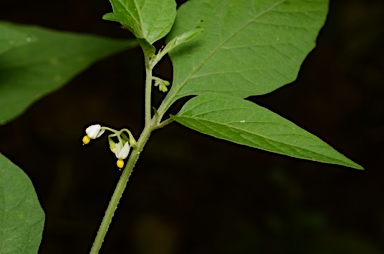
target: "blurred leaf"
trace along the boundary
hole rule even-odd
[[[26,174],[18,167],[1,154],[0,155],[0,241],[0,253],[5,254],[26,254],[37,253],[41,241],[45,215],[40,205],[32,183]]]
[[[168,34],[174,22],[176,14],[176,4],[175,0],[154,0],[150,1],[142,0],[110,0],[111,6],[112,4],[113,13],[108,13],[103,16],[103,19],[118,22],[131,31],[137,38],[146,40],[150,44],[151,44]]]
[[[27,33],[22,32],[4,23],[0,23],[0,54],[1,54],[15,47],[17,47],[25,44],[35,42],[36,38]]]
[[[35,101],[45,95],[57,89],[93,63],[103,58],[132,47],[137,43],[131,40],[121,40],[104,38],[92,35],[83,35],[51,30],[34,26],[27,26],[6,24],[12,28],[16,28],[20,31],[38,37],[37,41],[33,43],[12,49],[0,56],[0,124],[3,124],[21,113]]]
[[[170,55],[174,68],[174,79],[172,87],[166,99],[167,106],[183,96],[202,94],[208,92],[216,92],[244,98],[253,95],[258,95],[268,93],[296,79],[300,66],[307,55],[315,46],[316,37],[326,18],[328,4],[327,0],[304,1],[300,0],[241,0],[237,1],[229,0],[194,0],[183,4],[178,10],[176,21],[167,40],[169,41],[179,35],[198,27],[204,28],[204,32],[190,42],[184,44],[172,51]]]
[[[205,134],[218,138],[244,145],[297,158],[340,165],[360,169],[364,169],[338,152],[317,137],[311,134],[284,118],[260,106],[248,101],[239,98],[218,94],[204,94],[191,99],[186,103],[178,114],[171,117],[178,122],[190,128]]]

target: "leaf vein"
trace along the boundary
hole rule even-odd
[[[210,123],[221,125],[230,129],[234,129],[243,132],[251,136],[254,135],[264,139],[266,142],[270,143],[270,145],[274,146],[277,150],[282,150],[276,148],[276,145],[274,145],[269,142],[275,142],[290,147],[299,153],[301,154],[303,153],[298,151],[301,150],[299,151],[305,150],[317,155],[326,157],[332,160],[340,162],[342,165],[343,161],[342,160],[323,154],[304,148],[298,147],[292,144],[282,142],[262,135],[250,132],[246,130],[229,125],[228,125],[224,123],[206,119],[191,117],[181,116],[177,116],[180,118],[189,119],[194,120],[198,122],[202,125],[216,133],[221,134],[217,136],[222,136],[222,134],[215,130],[210,126],[209,127]],[[250,140],[254,145],[255,143],[247,137],[242,136],[241,134],[242,138],[244,138]],[[262,150],[267,150],[268,152],[267,148]],[[306,159],[309,156],[305,156]],[[301,136],[303,135],[300,135],[296,134],[296,135]],[[235,143],[237,142],[233,141],[231,141]],[[292,134],[288,134],[286,135],[290,135]],[[291,156],[293,155],[288,155]]]
[[[178,93],[181,89],[193,75],[195,73],[203,66],[205,62],[213,56],[223,45],[251,23],[252,23],[258,18],[262,16],[272,10],[287,0],[281,0],[260,13],[244,24],[231,34],[224,40],[206,56],[184,79],[180,83],[176,88],[175,92],[170,96],[170,102],[171,104]],[[168,105],[165,107],[168,108]]]

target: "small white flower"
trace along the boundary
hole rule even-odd
[[[102,127],[98,124],[97,124],[89,126],[86,130],[86,134],[92,139],[95,139],[99,137],[103,134],[105,130],[100,128]]]
[[[120,169],[123,168],[124,164],[124,162],[123,160],[127,158],[128,155],[130,150],[130,147],[128,143],[129,142],[125,142],[124,146],[122,147],[121,143],[117,143],[115,146],[114,152],[116,156],[117,160],[117,165]]]
[[[99,137],[103,134],[105,130],[100,128],[102,127],[98,124],[94,124],[96,125],[92,125],[86,128],[86,133],[87,135],[83,137],[83,140],[82,140],[84,144],[88,144],[89,143],[91,139],[95,139]]]
[[[124,146],[122,148],[120,143],[116,144],[115,150],[115,154],[118,159],[126,159],[128,155],[130,150],[130,146],[129,146],[128,142],[125,142]]]

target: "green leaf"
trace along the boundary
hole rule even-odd
[[[323,141],[317,137],[311,134],[284,118],[260,106],[248,101],[239,98],[218,94],[211,94],[207,93],[193,98],[187,102],[176,116],[172,116],[172,119],[190,128],[205,134],[218,138],[244,145],[297,158],[346,166],[358,169],[364,168],[345,157]]]
[[[44,224],[45,215],[40,205],[32,183],[26,174],[18,167],[0,153],[0,253],[5,254],[28,254],[37,253],[41,241]]]
[[[175,22],[167,41],[185,32],[200,26],[204,28],[204,32],[191,42],[185,43],[169,53],[175,70],[173,86],[166,99],[167,106],[171,105],[176,99],[189,95],[196,95],[211,92],[216,92],[244,98],[253,95],[259,95],[268,93],[296,79],[300,66],[307,55],[314,47],[317,34],[324,23],[326,16],[328,4],[328,0],[236,0],[194,0],[184,4],[179,8]]]
[[[155,55],[156,51],[156,49],[153,45],[149,43],[144,39],[137,39],[139,44],[143,51],[146,58],[150,59],[151,58]]]
[[[176,4],[175,0],[148,1],[149,0],[110,0],[111,6],[112,4],[113,13],[108,13],[103,16],[103,19],[118,22],[131,31],[137,38],[146,40],[150,44],[152,44],[166,35],[170,30],[174,22],[176,14]]]
[[[35,101],[45,95],[57,89],[66,83],[76,75],[87,68],[94,62],[106,57],[134,46],[137,42],[130,40],[123,40],[109,39],[91,35],[83,35],[64,32],[54,31],[33,26],[9,25],[9,27],[15,27],[21,32],[35,36],[39,39],[36,42],[21,46],[8,51],[0,56],[0,124],[3,124],[20,114]]]
[[[181,44],[191,40],[201,33],[205,29],[199,28],[197,28],[190,31],[184,33],[178,36],[177,36],[168,42],[164,49],[162,50],[163,54],[164,54],[168,53]]]
[[[15,28],[3,23],[0,23],[0,54],[1,54],[15,47],[16,47],[36,41],[36,37],[33,36],[27,33],[22,32],[16,29]]]
[[[117,18],[114,13],[107,13],[105,14],[104,14],[102,18],[105,20],[117,22],[119,22],[118,16]]]
[[[187,32],[183,34],[172,39],[171,41],[167,42],[166,46],[162,49],[161,48],[155,56],[155,54],[149,55],[147,54],[145,55],[151,59],[150,64],[151,67],[153,67],[167,54],[175,48],[183,43],[184,43],[192,39],[202,32],[204,30],[201,28],[197,28],[195,29]],[[142,49],[143,47],[144,52],[146,52],[145,48],[141,43]],[[154,46],[150,45],[153,47],[153,51],[156,51],[155,50]]]

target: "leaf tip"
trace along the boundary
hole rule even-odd
[[[361,171],[365,170],[364,167],[360,166],[362,165],[357,164],[356,165],[355,169],[359,170],[363,170]]]
[[[349,161],[348,164],[345,164],[343,165],[354,169],[361,170],[365,170],[364,167],[352,161]]]
[[[110,21],[114,21],[119,22],[117,18],[114,14],[115,13],[107,13],[103,15],[102,18],[104,20]]]

